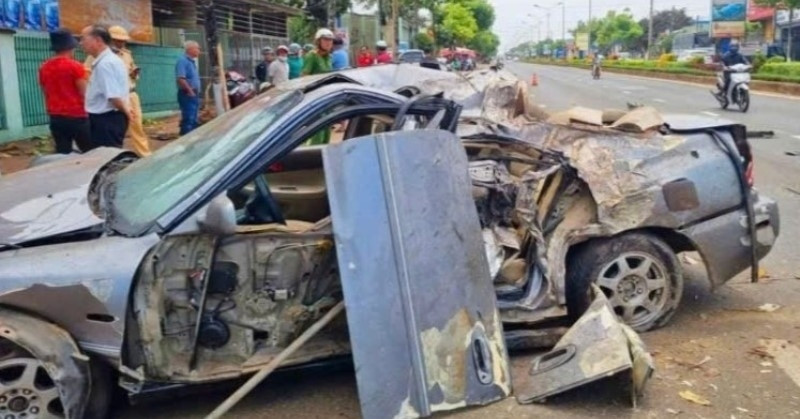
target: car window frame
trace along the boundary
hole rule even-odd
[[[288,144],[294,145],[287,148],[271,161],[264,164],[254,177],[242,180],[240,184],[235,185],[228,191],[241,189],[264,173],[269,166],[279,161],[298,148],[309,138],[322,130],[327,129],[333,125],[344,120],[381,115],[392,117],[397,125],[398,115],[404,118],[410,115],[424,116],[433,119],[444,110],[451,110],[452,108],[443,108],[441,103],[430,99],[438,99],[431,96],[409,98],[406,102],[391,104],[367,104],[355,105],[335,110],[305,127],[294,133]],[[274,197],[271,195],[262,197],[267,200],[273,200],[271,208],[280,208]],[[454,118],[457,119],[460,112],[460,107],[456,106]],[[445,117],[439,123],[443,124],[449,122]],[[269,188],[269,182],[264,178],[265,185]],[[428,127],[420,127],[418,129],[433,129]],[[388,131],[403,131],[399,129],[391,129]],[[443,101],[452,106],[453,102]],[[441,126],[433,128],[434,129],[443,129]],[[331,146],[326,144],[321,147]]]
[[[287,147],[288,139],[293,139],[294,132],[320,118],[342,104],[352,101],[356,103],[369,104],[373,106],[388,103],[402,103],[406,98],[390,92],[384,92],[358,85],[336,85],[306,93],[302,102],[276,122],[273,127],[253,142],[252,146],[246,149],[205,185],[195,191],[183,201],[160,217],[156,221],[144,234],[154,232],[163,235],[167,235],[199,211],[213,198],[254,177],[260,169],[274,163]]]

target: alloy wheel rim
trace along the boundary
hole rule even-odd
[[[33,358],[15,358],[0,362],[0,419],[40,419],[65,418],[60,400],[60,396],[57,386],[52,380],[41,362]]]
[[[661,316],[669,300],[671,284],[668,278],[667,271],[662,263],[645,253],[633,252],[627,252],[622,254],[602,268],[596,282],[608,299],[615,313],[629,325],[635,327],[646,325]]]

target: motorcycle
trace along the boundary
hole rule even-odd
[[[750,106],[750,91],[749,84],[751,80],[751,74],[752,66],[747,64],[737,64],[730,67],[724,67],[722,72],[718,73],[717,78],[717,84],[718,92],[711,92],[719,102],[723,110],[727,108],[731,103],[736,104],[742,112],[747,112]],[[727,92],[722,92],[725,85],[725,76],[726,72],[730,77],[730,82]]]
[[[601,69],[599,64],[593,64],[592,67],[592,76],[594,80],[599,80],[601,77]]]
[[[257,95],[258,93],[254,84],[244,76],[237,72],[233,71],[228,71],[226,74],[226,85],[228,97],[231,108],[234,108],[251,99]]]

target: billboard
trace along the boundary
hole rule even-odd
[[[770,7],[760,6],[755,3],[755,0],[750,0],[749,3],[747,15],[747,20],[752,22],[765,20],[772,19],[775,13],[775,9]]]
[[[745,24],[747,17],[747,0],[712,0],[712,19],[711,36],[715,38],[733,38],[744,37],[745,33]]]
[[[578,50],[585,51],[589,51],[589,33],[577,33],[575,43]]]
[[[153,41],[153,35],[152,7],[151,0],[128,0],[122,1],[116,0],[112,1],[106,0],[61,0],[60,5],[60,24],[75,33],[79,33],[83,28],[92,24],[119,25],[127,29],[133,41],[148,43]]]

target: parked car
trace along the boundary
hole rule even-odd
[[[303,146],[307,139],[340,123],[346,127],[341,141],[393,131],[436,130],[454,132],[462,139],[486,256],[502,322],[508,326],[507,341],[536,339],[535,326],[548,320],[579,316],[588,305],[590,285],[598,284],[619,316],[639,331],[666,325],[681,300],[684,280],[676,253],[699,250],[713,285],[720,285],[751,265],[751,242],[759,259],[768,253],[779,231],[777,204],[752,190],[752,159],[742,126],[713,120],[673,118],[658,132],[633,135],[609,127],[590,131],[566,125],[515,122],[528,115],[526,84],[503,72],[485,71],[463,76],[411,66],[381,66],[295,80],[265,93],[142,159],[119,149],[104,148],[45,164],[0,178],[0,373],[5,391],[14,391],[15,398],[0,400],[0,407],[17,414],[47,411],[69,417],[100,416],[108,405],[111,371],[128,394],[239,377],[261,367],[342,297],[334,234],[349,234],[330,222],[331,207],[358,203],[332,200],[325,180],[332,169],[323,163],[323,146]],[[350,353],[347,330],[341,325],[291,358],[285,365],[296,365]],[[748,228],[748,207],[741,191],[752,195],[755,235]],[[429,191],[447,200],[449,190]]]
[[[416,49],[410,49],[412,50],[407,50],[399,54],[398,59],[398,63],[409,63],[413,64],[422,62],[425,56],[424,51]]]

